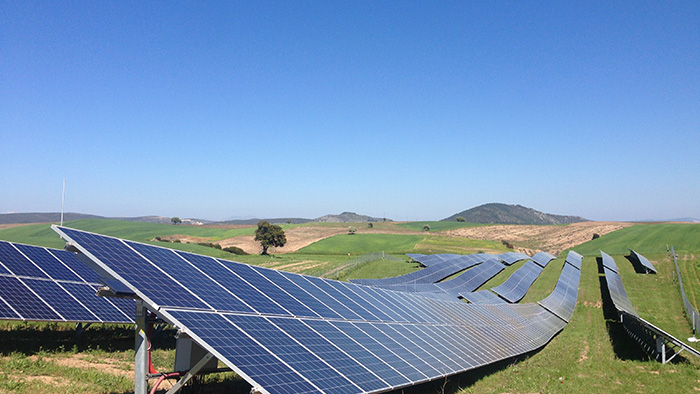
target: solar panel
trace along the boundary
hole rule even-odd
[[[517,270],[502,284],[496,287],[492,288],[492,291],[504,298],[509,302],[513,303],[517,302],[523,298],[531,286],[543,270],[543,267],[531,260],[530,260]]]
[[[568,254],[565,262],[573,266],[580,271],[582,267],[582,260],[583,256],[580,254],[572,250]]]
[[[631,253],[631,254],[636,260],[636,261],[640,263],[644,269],[646,273],[655,273],[657,272],[653,265],[652,264],[647,258],[631,249],[629,249]]]
[[[496,294],[489,290],[481,290],[481,291],[461,293],[460,294],[462,297],[471,303],[478,304],[498,304],[507,303],[504,299],[500,297]]]
[[[486,260],[488,255],[480,254],[474,255],[447,255],[447,257],[442,257],[439,263],[431,263],[427,268],[397,277],[381,279],[352,279],[351,282],[354,283],[375,286],[388,286],[410,284],[428,284],[440,281],[454,274],[478,264]]]
[[[155,246],[140,244],[62,227],[54,226],[55,230],[75,248],[137,294],[150,310],[177,327],[252,384],[269,393],[350,393],[386,391],[444,377],[537,349],[547,343],[563,326],[563,321],[538,305],[483,305],[435,300],[420,295],[327,280],[191,255]],[[262,295],[280,308],[262,314],[251,300]],[[222,282],[237,277],[247,295],[241,296]],[[229,299],[228,291],[239,298],[228,307],[222,299]],[[305,309],[287,307],[287,302],[304,305]],[[241,312],[239,301],[254,311]],[[195,282],[186,275],[206,283]]]
[[[555,259],[557,258],[553,255],[547,252],[539,252],[532,257],[533,262],[534,261],[543,268],[547,266],[550,261]]]
[[[546,298],[538,303],[567,322],[572,318],[576,303],[580,276],[580,271],[575,264],[580,267],[581,263],[581,259],[578,253],[571,251],[567,257],[566,263],[563,265],[562,272],[553,292]],[[570,259],[576,263],[570,265]]]
[[[619,314],[623,326],[630,336],[639,342],[646,351],[651,354],[664,363],[673,358],[683,350],[697,357],[700,357],[700,352],[684,343],[651,323],[640,317],[632,305],[618,272],[604,265],[604,271],[607,285],[610,297]],[[607,256],[601,251],[605,261]]]
[[[525,260],[531,258],[527,254],[519,252],[509,252],[501,255],[500,256],[500,260],[501,260],[507,265],[511,265],[518,261]]]
[[[134,309],[134,300],[108,299],[96,296],[96,289],[102,285],[93,281],[96,277],[94,272],[77,259],[73,253],[61,250],[56,250],[4,241],[0,241],[0,319],[11,320],[23,320],[77,322],[86,323],[104,322],[119,323],[131,323]]]
[[[603,266],[617,273],[618,272],[618,268],[613,258],[604,252],[600,251],[602,259],[602,262]]]

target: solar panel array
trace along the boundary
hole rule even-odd
[[[74,322],[89,323],[133,323],[134,301],[123,299],[108,299],[96,296],[96,289],[101,285],[96,273],[81,262],[71,252],[9,242],[0,241],[0,319],[6,320]]]
[[[437,282],[468,268],[481,263],[492,256],[483,254],[475,254],[473,255],[408,255],[413,259],[427,265],[427,268],[400,276],[381,279],[352,279],[351,282],[360,284],[383,287],[388,286],[410,284],[427,284]],[[423,263],[425,260],[427,264]]]
[[[562,268],[562,272],[553,292],[547,298],[537,303],[567,322],[571,320],[576,305],[582,259],[583,256],[574,251],[570,251]]]
[[[531,286],[543,270],[544,268],[539,265],[532,260],[528,260],[524,265],[517,270],[502,284],[491,289],[494,292],[502,297],[506,300],[511,303],[517,302],[523,298]]]
[[[651,323],[640,317],[632,305],[627,293],[623,285],[622,280],[617,270],[611,268],[615,261],[608,255],[601,251],[605,276],[608,289],[611,299],[618,312],[621,321],[625,329],[631,337],[635,339],[646,351],[664,363],[668,361],[684,350],[688,353],[700,358],[700,352],[699,352]]]
[[[656,274],[657,272],[656,270],[650,261],[644,256],[638,253],[631,249],[629,249],[631,253],[631,255],[636,261],[640,263],[645,270],[646,273],[652,273]]]
[[[565,326],[565,322],[537,304],[519,304],[483,305],[440,301],[412,294],[288,273],[103,236],[63,227],[53,226],[64,239],[136,293],[151,311],[183,330],[198,343],[252,384],[269,393],[341,393],[382,392],[444,377],[537,349],[545,344]]]

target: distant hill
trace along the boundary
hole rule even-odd
[[[0,214],[0,224],[44,223],[60,223],[61,212],[35,212],[33,213],[10,213]],[[171,218],[158,216],[122,217],[107,217],[95,215],[69,212],[65,212],[63,218],[65,222],[70,221],[84,219],[108,219],[149,223],[160,223],[171,224]],[[199,219],[181,219],[184,224],[191,224],[198,225],[211,223],[211,221]]]
[[[314,220],[302,218],[267,218],[263,219],[259,218],[252,218],[250,219],[240,219],[221,221],[215,222],[210,224],[235,225],[255,225],[259,222],[263,220],[267,221],[273,224],[282,224],[286,223],[297,224],[301,224],[311,222]]]
[[[382,218],[376,218],[365,215],[361,215],[351,212],[344,212],[338,215],[327,215],[317,218],[312,221],[317,222],[334,222],[347,223],[370,222],[380,222],[385,220]]]
[[[495,224],[515,224],[538,225],[566,224],[587,221],[587,219],[577,216],[566,216],[543,213],[539,211],[519,205],[512,205],[497,203],[489,203],[460,212],[442,220],[443,221],[456,221],[456,217],[463,217],[468,222],[472,223]]]

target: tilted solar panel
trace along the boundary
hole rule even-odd
[[[500,259],[507,265],[511,265],[518,261],[522,260],[531,259],[529,258],[531,257],[524,253],[518,252],[510,252],[500,255]]]
[[[532,257],[533,262],[534,261],[543,268],[547,266],[550,261],[555,259],[557,258],[553,255],[547,252],[539,252]]]
[[[9,242],[0,241],[0,319],[95,323],[103,322],[116,323],[133,323],[134,300],[110,299],[96,296],[96,289],[102,285],[94,281],[97,275],[70,252]]]
[[[481,291],[461,293],[459,295],[471,303],[478,304],[502,304],[508,302],[491,291],[487,290],[479,290]]]
[[[654,273],[658,272],[656,270],[650,261],[644,256],[638,253],[631,249],[629,249],[631,254],[636,261],[643,267],[647,274],[648,273]]]
[[[531,260],[530,260],[517,270],[502,284],[491,289],[493,291],[505,299],[509,302],[513,303],[517,302],[523,298],[531,286],[543,270],[543,267]]]
[[[410,285],[417,284],[428,284],[437,282],[463,270],[472,267],[485,261],[485,255],[452,255],[444,259],[439,263],[432,264],[421,270],[400,276],[382,279],[351,279],[352,283],[376,286]]]
[[[630,335],[633,338],[641,344],[643,349],[664,363],[669,361],[682,351],[684,350],[696,357],[700,357],[700,352],[642,318],[638,314],[632,305],[621,279],[619,273],[604,265],[604,270],[608,291],[612,301],[619,314],[620,319],[625,329]]]
[[[268,393],[353,393],[386,391],[440,378],[530,351],[545,345],[565,325],[560,319],[536,304],[516,305],[482,305],[440,301],[417,295],[287,273],[189,254],[66,228],[53,226],[65,240],[137,294],[150,310],[180,329],[245,379]],[[223,282],[237,277],[247,295],[241,295]],[[253,300],[265,300],[265,313]],[[232,299],[230,294],[237,298],[229,307],[224,300]],[[241,305],[253,310],[243,312]]]
[[[563,265],[562,272],[553,292],[550,296],[538,303],[564,320],[568,322],[572,317],[576,303],[580,276],[580,270],[573,264],[568,263],[570,258],[580,267],[581,263],[581,259],[578,253],[571,251],[567,257],[566,263]]]
[[[604,252],[600,251],[602,259],[602,265],[607,268],[617,273],[618,272],[618,268],[613,258]]]

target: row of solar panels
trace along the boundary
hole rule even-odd
[[[274,393],[339,393],[382,392],[458,373],[536,349],[544,345],[565,326],[575,305],[578,276],[571,272],[569,267],[578,273],[576,254],[570,254],[553,293],[538,304],[479,305],[433,299],[414,294],[282,272],[113,238],[54,225],[55,230],[70,244],[96,265],[136,294],[150,310],[177,327],[263,392]]]
[[[674,247],[671,247],[671,252],[673,256],[675,266],[679,284],[680,290],[686,311],[686,315],[690,321],[692,325],[694,334],[699,327],[700,329],[700,313],[696,307],[690,302],[685,292],[684,288],[681,273],[678,264],[677,258]]]
[[[651,323],[640,317],[631,302],[623,285],[622,280],[618,272],[618,268],[613,258],[601,250],[602,262],[609,294],[625,330],[650,354],[665,363],[681,351],[685,350],[696,357],[700,357],[699,352]]]
[[[523,253],[512,252],[497,256],[481,254],[476,255],[464,256],[446,254],[430,255],[408,255],[413,259],[422,263],[427,261],[428,268],[421,271],[441,272],[440,278],[446,272],[450,272],[463,268],[463,265],[456,265],[455,261],[468,261],[473,265],[454,278],[436,283],[425,283],[426,278],[435,279],[430,274],[421,277],[421,283],[416,282],[418,276],[414,273],[384,281],[380,280],[358,280],[354,282],[397,291],[415,293],[432,298],[450,300],[461,297],[472,303],[490,304],[507,302],[514,303],[521,300],[547,264],[556,257],[548,253],[541,252],[531,258]],[[528,259],[526,263],[512,274],[504,283],[491,289],[494,293],[487,291],[474,292],[486,282],[502,271],[506,265],[511,265],[517,261]],[[408,275],[412,278],[406,281]]]
[[[99,285],[99,277],[95,272],[76,258],[75,254],[65,251],[0,241],[0,319],[10,320],[61,321],[66,322],[129,323],[133,322],[134,300],[115,298],[110,299],[94,296]]]

